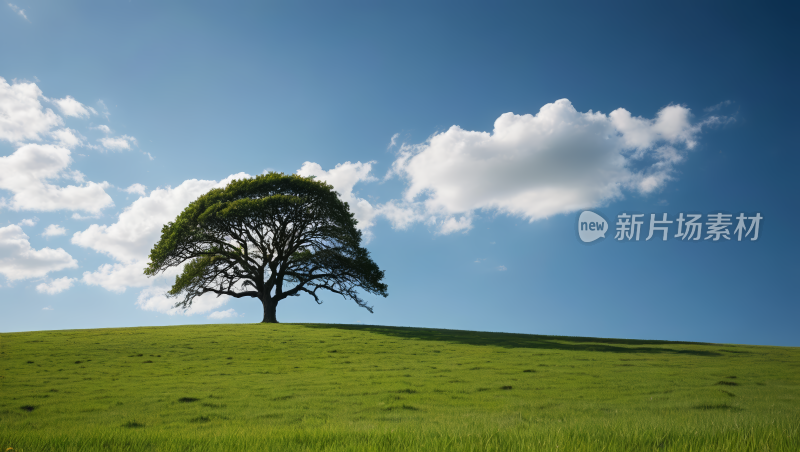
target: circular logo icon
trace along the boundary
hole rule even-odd
[[[581,240],[586,243],[592,242],[601,238],[605,238],[605,235],[608,229],[608,223],[599,215],[590,211],[583,211],[580,215],[578,223],[578,233]]]

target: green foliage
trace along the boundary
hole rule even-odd
[[[0,449],[68,451],[109,450],[150,451],[253,450],[298,451],[526,451],[530,450],[611,451],[796,451],[800,449],[800,349],[793,348],[545,336],[351,325],[280,325],[269,328],[257,324],[156,327],[0,334]],[[717,384],[735,381],[737,386]]]
[[[308,292],[319,304],[318,290],[329,291],[351,299],[372,312],[371,308],[359,296],[358,289],[377,295],[387,296],[387,287],[382,281],[384,273],[371,259],[367,250],[360,246],[362,236],[348,205],[340,200],[330,185],[310,178],[278,173],[270,173],[250,179],[234,180],[225,188],[213,189],[190,204],[176,219],[163,227],[160,240],[151,251],[149,264],[143,273],[152,277],[172,267],[186,264],[168,294],[175,297],[184,296],[175,307],[189,308],[195,297],[208,293],[237,297],[257,297],[265,304],[276,303],[286,297]]]

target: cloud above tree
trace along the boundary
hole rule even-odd
[[[110,225],[93,224],[84,230],[74,233],[70,243],[107,255],[116,262],[101,265],[97,270],[84,272],[81,280],[84,284],[99,286],[116,293],[123,293],[129,288],[142,288],[136,304],[143,309],[173,314],[180,312],[172,307],[175,301],[163,295],[170,288],[158,279],[145,276],[142,271],[146,266],[150,250],[160,237],[162,226],[171,221],[193,201],[213,188],[224,187],[232,180],[252,177],[245,173],[237,173],[220,181],[198,180],[194,179],[185,181],[175,188],[169,187],[153,189],[147,196],[141,196],[119,215],[116,222]],[[215,309],[227,302],[227,297],[218,298],[213,295],[207,295],[188,313],[200,313]],[[181,272],[183,268],[177,268],[164,276],[173,277]]]
[[[568,99],[562,99],[542,106],[536,115],[505,113],[497,119],[491,132],[465,130],[455,125],[419,144],[402,144],[386,178],[397,177],[407,183],[403,197],[376,206],[354,195],[354,184],[376,180],[369,173],[373,163],[345,162],[326,172],[314,162],[305,162],[298,173],[317,177],[330,183],[350,205],[365,232],[382,216],[399,230],[420,222],[430,225],[440,234],[471,230],[473,218],[480,212],[506,214],[531,221],[603,205],[623,197],[626,191],[646,195],[660,190],[675,177],[675,168],[697,144],[702,128],[722,123],[727,119],[713,116],[694,123],[689,107],[670,105],[661,109],[653,119],[636,117],[622,107],[607,115],[599,112],[578,112]]]
[[[389,147],[399,149],[384,180],[395,177],[405,184],[404,191],[385,203],[370,202],[357,189],[366,190],[366,184],[380,182],[371,173],[376,162],[343,162],[327,170],[315,162],[305,161],[296,173],[329,182],[350,207],[367,242],[372,237],[375,224],[383,218],[399,230],[423,223],[441,235],[469,231],[476,216],[502,214],[534,221],[556,215],[605,205],[630,193],[646,195],[662,190],[675,176],[675,170],[698,145],[703,129],[728,120],[714,115],[696,121],[688,107],[673,104],[663,108],[651,118],[635,116],[622,107],[609,113],[577,111],[568,99],[562,99],[542,106],[535,115],[506,113],[497,118],[491,131],[471,131],[455,125],[418,144],[398,143],[399,134],[392,135]],[[44,104],[52,105],[65,116],[86,120],[99,112],[69,96],[59,99],[47,99],[35,83],[17,82],[10,84],[0,77],[0,140],[14,144],[16,151],[0,159],[0,188],[11,195],[0,199],[0,207],[20,211],[74,211],[73,219],[99,218],[103,210],[115,204],[106,192],[111,184],[86,181],[84,175],[73,168],[72,149],[86,146],[103,152],[130,150],[139,143],[130,135],[113,136],[107,124],[89,127],[106,135],[98,139],[99,146],[91,145],[79,131],[65,127],[64,119]],[[173,300],[163,295],[169,286],[164,279],[148,279],[143,273],[150,249],[158,241],[162,226],[176,217],[190,203],[212,188],[223,187],[233,179],[252,177],[242,172],[219,181],[190,179],[177,186],[149,190],[139,182],[120,190],[138,196],[111,224],[93,224],[71,235],[71,244],[109,256],[110,261],[82,274],[80,282],[121,294],[131,287],[140,290],[136,303],[141,309],[176,314]],[[47,277],[48,273],[77,266],[77,262],[64,249],[34,249],[18,224],[0,228],[0,272],[9,280]],[[227,297],[201,296],[188,313],[208,313],[226,304]],[[70,288],[78,279],[65,277],[38,284],[37,291],[54,295]],[[63,226],[52,224],[41,235],[54,238],[67,232]],[[227,318],[229,311],[216,311],[210,318]],[[22,225],[35,226],[35,220],[24,220]],[[163,276],[174,277],[181,268]]]

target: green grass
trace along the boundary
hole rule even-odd
[[[11,446],[17,451],[294,451],[318,450],[331,451],[794,451],[800,450],[800,348],[561,337],[351,325],[256,324],[161,327],[10,333],[0,335],[0,452]]]

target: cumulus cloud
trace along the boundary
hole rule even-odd
[[[33,226],[37,223],[39,219],[35,217],[31,219],[24,219],[18,223],[21,226]]]
[[[66,229],[59,225],[51,224],[45,229],[42,235],[46,237],[58,236],[62,235],[66,235]]]
[[[52,295],[62,292],[71,288],[76,280],[75,278],[63,277],[48,282],[39,284],[36,286],[36,290],[41,293],[44,293]]]
[[[122,151],[131,149],[131,144],[136,144],[137,142],[135,138],[127,135],[123,135],[119,137],[107,137],[99,139],[99,140],[104,148],[111,151]]]
[[[153,189],[148,196],[137,199],[120,214],[117,222],[109,226],[94,224],[85,230],[77,232],[72,236],[72,243],[107,255],[122,263],[129,263],[146,259],[152,246],[158,241],[163,225],[174,220],[186,206],[198,197],[213,188],[227,185],[231,180],[252,177],[244,173],[238,173],[220,182],[194,179],[185,181],[175,188],[168,187]]]
[[[374,225],[377,218],[382,217],[388,218],[396,229],[404,229],[416,222],[423,221],[431,225],[434,221],[420,203],[394,200],[374,206],[368,201],[357,196],[353,191],[355,185],[360,182],[373,182],[378,180],[370,174],[373,162],[364,163],[360,162],[353,163],[348,161],[326,171],[319,164],[312,162],[305,162],[297,173],[302,176],[313,176],[318,180],[324,181],[333,186],[341,199],[348,203],[350,210],[358,221],[357,228],[363,232],[366,244],[372,239],[373,235],[370,229]],[[449,218],[440,224],[440,230],[446,233],[469,230],[471,216],[464,216],[460,218]]]
[[[10,281],[43,277],[49,273],[69,268],[77,268],[77,261],[61,248],[56,249],[44,248],[37,250],[31,247],[28,237],[18,225],[10,225],[0,229],[0,272]]]
[[[439,225],[439,229],[442,234],[447,234],[455,232],[466,232],[472,228],[472,219],[471,215],[464,215],[458,218],[454,217],[449,217],[443,220]]]
[[[51,110],[42,106],[41,100],[49,101],[35,83],[13,81],[12,85],[0,76],[0,139],[18,146],[17,150],[11,155],[0,157],[0,190],[9,190],[12,194],[11,200],[0,197],[0,207],[7,207],[16,210],[37,210],[48,211],[63,210],[84,211],[96,215],[104,208],[114,204],[106,192],[107,183],[86,182],[82,173],[70,169],[72,162],[70,149],[80,146],[96,147],[85,143],[85,137],[75,130],[64,127],[64,120]],[[70,96],[52,101],[67,116],[86,117],[97,112],[93,108],[85,106]],[[62,186],[55,183],[58,179],[72,180],[78,184]]]
[[[113,201],[104,189],[110,185],[107,183],[83,182],[83,174],[69,169],[72,162],[71,153],[68,149],[54,145],[40,144],[28,144],[21,147],[10,156],[0,157],[0,188],[13,192],[11,200],[0,202],[15,210],[28,210],[51,211],[64,210],[83,211],[95,214],[99,213],[102,209],[113,205]],[[58,179],[72,179],[81,185],[58,186],[50,182]]]
[[[622,108],[612,111],[609,115],[610,123],[622,138],[626,147],[641,153],[653,148],[654,144],[658,142],[665,142],[672,145],[679,144],[685,144],[687,148],[692,149],[697,144],[694,138],[700,130],[701,124],[692,125],[690,121],[690,112],[688,108],[676,105],[671,105],[659,111],[655,119],[648,119],[640,117],[633,117],[630,112]]]
[[[88,117],[93,114],[97,114],[96,110],[92,107],[88,107],[69,96],[64,97],[66,98],[52,100],[59,108],[64,115],[75,117]]]
[[[418,203],[391,200],[386,203],[379,206],[377,214],[389,220],[395,229],[403,230],[415,223],[429,220],[429,216],[425,214],[424,207]]]
[[[61,129],[58,129],[52,132],[51,135],[58,144],[62,147],[71,149],[83,145],[85,138],[81,134],[74,130],[69,128],[65,128]]]
[[[418,220],[434,225],[443,234],[469,230],[475,213],[480,210],[497,212],[522,217],[532,221],[555,215],[598,206],[621,197],[625,189],[645,194],[660,190],[673,176],[674,166],[683,160],[688,150],[695,148],[699,134],[704,126],[722,121],[713,117],[693,124],[690,110],[684,106],[670,105],[660,110],[654,119],[636,117],[624,109],[617,109],[608,115],[598,112],[578,112],[566,98],[542,107],[536,115],[505,113],[496,120],[492,132],[469,131],[454,126],[417,145],[402,145],[388,177],[398,176],[406,181],[407,187],[402,201],[394,201],[378,208],[380,214],[390,219],[395,227],[402,228]]]
[[[129,288],[144,288],[138,297],[137,304],[142,309],[168,313],[175,313],[172,307],[176,300],[167,298],[164,293],[170,288],[156,285],[156,279],[146,277],[143,273],[150,251],[160,237],[163,225],[175,219],[186,206],[198,197],[213,188],[223,187],[235,179],[251,178],[249,174],[239,173],[218,181],[188,180],[176,187],[158,188],[136,200],[120,214],[116,223],[109,225],[93,224],[83,231],[76,232],[72,237],[71,242],[76,245],[94,250],[110,257],[117,262],[104,264],[95,271],[83,273],[82,281],[86,284],[101,286],[107,290],[118,293],[124,292]],[[192,309],[187,313],[202,313],[216,308],[227,302],[227,297],[216,298],[213,296],[196,298]],[[175,268],[166,273],[165,277],[173,277],[180,273],[181,269]]]
[[[124,263],[102,264],[97,270],[92,272],[88,271],[84,272],[81,280],[84,284],[98,286],[115,293],[123,293],[129,288],[136,288],[152,286],[153,282],[144,275],[143,271],[146,266],[146,262],[142,260]],[[170,272],[168,276],[175,276],[180,272]]]
[[[216,311],[211,313],[208,317],[210,319],[222,319],[234,317],[235,317],[239,316],[233,308],[223,311]]]
[[[366,200],[358,197],[353,192],[354,185],[362,181],[368,182],[378,180],[369,175],[373,162],[362,163],[360,162],[352,163],[348,161],[343,163],[328,171],[323,170],[319,164],[306,161],[296,173],[304,177],[313,176],[333,186],[343,201],[347,202],[358,223],[357,227],[365,233],[365,237],[368,242],[370,235],[369,228],[374,225],[374,220],[376,213],[374,207]]]
[[[212,311],[224,305],[229,301],[229,297],[224,296],[218,297],[213,294],[205,294],[194,299],[191,307],[185,311],[182,309],[173,307],[177,299],[167,297],[165,293],[169,290],[168,286],[153,285],[142,290],[137,298],[136,305],[142,309],[148,311],[153,311],[171,315],[180,314],[187,315],[200,314]]]
[[[44,99],[41,91],[35,83],[16,82],[11,86],[4,78],[0,77],[0,140],[5,140],[14,143],[21,143],[27,140],[40,141],[44,135],[48,135],[52,129],[64,125],[63,119],[48,108],[43,108],[40,99]]]
[[[53,144],[72,149],[78,146],[86,146],[92,148],[98,147],[86,144],[86,139],[80,133],[73,129],[63,127],[64,123],[63,118],[55,113],[51,109],[42,107],[41,100],[53,102],[65,116],[87,117],[93,114],[97,114],[96,110],[82,104],[70,96],[60,99],[49,99],[44,96],[36,84],[16,81],[12,85],[0,76],[0,139],[19,145],[29,142],[39,142],[46,140]]]
[[[106,125],[99,125],[93,128],[101,131],[107,134],[109,134],[111,133],[111,129]]]
[[[146,195],[146,188],[147,187],[142,184],[138,183],[135,183],[125,189],[126,192],[132,194],[138,194],[142,196]]]

